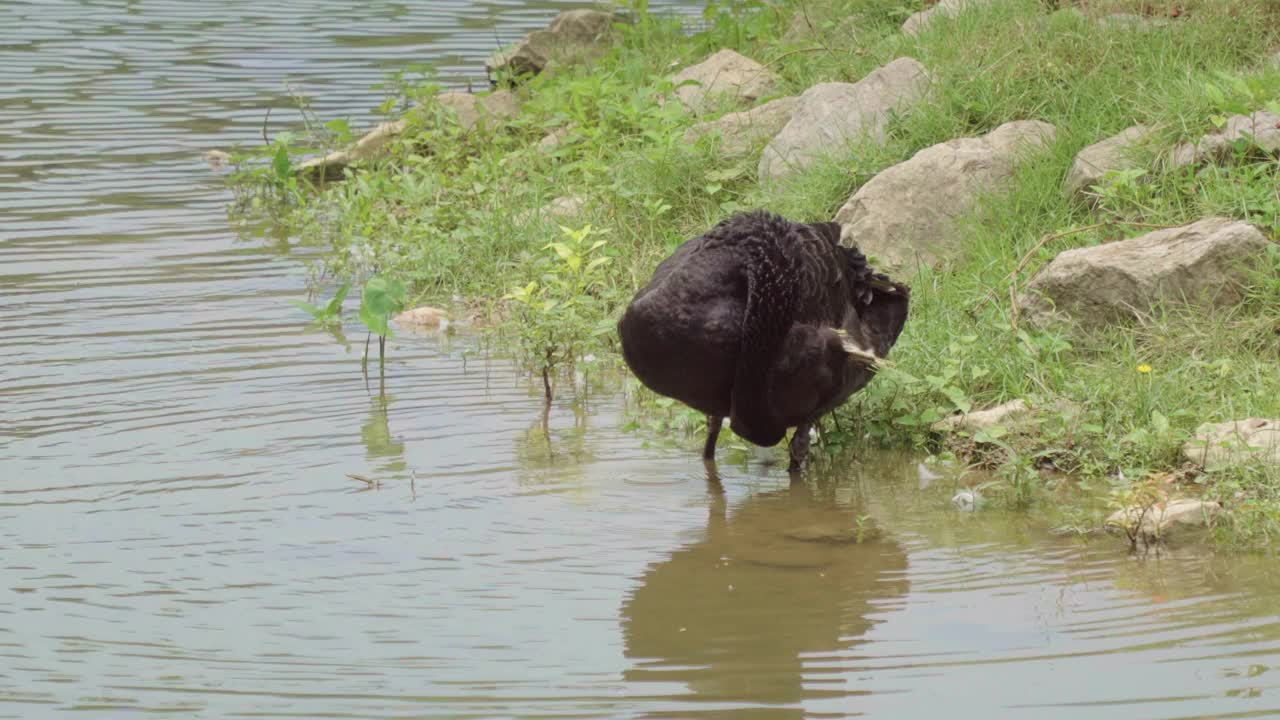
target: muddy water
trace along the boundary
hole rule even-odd
[[[945,478],[922,490],[913,459],[888,455],[842,462],[793,488],[780,468],[732,459],[713,486],[693,452],[654,448],[621,429],[621,398],[597,397],[586,410],[556,406],[549,440],[538,431],[539,401],[524,379],[464,338],[404,337],[393,346],[384,400],[359,377],[357,350],[304,327],[285,299],[302,295],[303,263],[284,243],[236,238],[223,216],[228,194],[198,153],[256,138],[266,106],[288,124],[287,86],[312,96],[321,115],[363,118],[384,70],[429,60],[454,77],[470,76],[495,37],[508,40],[570,2],[296,3],[12,0],[0,5],[0,718],[285,717],[301,718],[682,717],[763,718],[1070,717],[1142,718],[1251,717],[1280,712],[1280,580],[1271,561],[1182,552],[1135,561],[1118,544],[1055,538],[1033,519],[990,512],[955,514]],[[381,479],[380,489],[364,489],[348,472]]]

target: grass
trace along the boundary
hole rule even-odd
[[[1200,422],[1280,416],[1280,251],[1272,252],[1238,308],[1208,313],[1178,306],[1161,309],[1142,322],[1093,332],[1037,331],[1019,324],[1010,300],[1054,254],[1216,214],[1248,219],[1274,238],[1280,227],[1280,163],[1242,150],[1235,161],[1198,172],[1127,174],[1106,181],[1096,209],[1064,197],[1061,182],[1077,150],[1138,122],[1155,128],[1156,146],[1197,138],[1235,112],[1262,108],[1280,98],[1280,72],[1265,61],[1280,38],[1280,9],[1268,0],[1063,2],[1004,0],[932,23],[915,38],[898,29],[919,2],[874,0],[712,2],[704,31],[689,36],[676,21],[639,13],[616,48],[598,62],[541,76],[519,88],[523,108],[516,119],[462,132],[428,101],[438,88],[428,83],[402,83],[385,108],[409,108],[410,126],[385,158],[320,191],[308,190],[279,160],[300,151],[293,138],[272,144],[266,165],[248,164],[238,179],[244,209],[262,208],[305,240],[330,249],[317,274],[357,282],[374,275],[402,279],[418,300],[479,299],[504,321],[492,328],[536,372],[556,331],[573,337],[571,351],[555,363],[565,368],[585,354],[617,360],[615,337],[605,329],[656,264],[680,244],[738,208],[767,207],[797,219],[827,219],[874,174],[937,142],[984,133],[1010,120],[1043,119],[1058,128],[1054,144],[960,222],[963,253],[913,278],[913,315],[886,371],[826,424],[827,450],[873,445],[926,447],[999,468],[1004,499],[1012,505],[1043,505],[1063,473],[1093,496],[1129,497],[1133,483],[1180,470],[1179,447]],[[821,81],[856,81],[879,65],[906,54],[925,64],[936,82],[927,102],[894,121],[885,145],[856,144],[781,184],[757,183],[754,157],[737,163],[719,158],[712,141],[682,143],[683,131],[698,120],[674,103],[660,104],[672,71],[723,47],[735,48],[780,73],[788,96]],[[1280,532],[1280,473],[1260,466],[1209,474],[1182,473],[1183,491],[1221,500],[1230,512],[1218,536],[1231,547],[1269,547]],[[1045,409],[1026,424],[995,429],[979,437],[938,437],[928,426],[939,417],[1015,398]],[[569,231],[591,225],[604,261],[584,279],[565,270],[560,223],[538,211],[552,199],[569,194],[587,201]],[[571,274],[590,302],[552,302],[545,318],[512,304],[513,288],[554,288]],[[638,423],[700,432],[701,418],[668,402],[642,394],[647,410]],[[1179,17],[1160,27],[1138,30],[1096,21],[1112,11],[1168,16],[1175,6]],[[555,151],[540,150],[539,141],[555,129],[568,132]],[[1097,527],[1102,517],[1091,509],[1074,524]],[[798,12],[807,32],[788,33]],[[572,308],[572,318],[552,317],[562,305]]]

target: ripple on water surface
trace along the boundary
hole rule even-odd
[[[358,373],[363,337],[351,326],[346,339],[307,329],[285,300],[303,294],[306,256],[282,243],[234,236],[223,212],[229,196],[199,156],[204,149],[258,141],[267,107],[273,132],[293,125],[289,92],[308,94],[320,115],[369,124],[383,72],[432,61],[446,77],[480,81],[479,62],[497,40],[510,40],[575,2],[382,2],[212,3],[55,1],[0,3],[0,603],[0,717],[233,717],[666,717],[780,718],[889,717],[1250,717],[1278,712],[1276,574],[1271,561],[1181,551],[1135,561],[1114,544],[1054,538],[1031,518],[950,512],[945,478],[921,492],[911,459],[873,454],[813,473],[811,486],[790,486],[783,472],[722,448],[723,493],[715,490],[692,449],[647,447],[645,436],[623,432],[624,397],[603,394],[582,405],[557,404],[544,433],[536,388],[472,339],[404,336],[392,343],[384,396]],[[380,489],[366,489],[348,473],[380,479]]]

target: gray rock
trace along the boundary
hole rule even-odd
[[[1205,135],[1195,143],[1183,143],[1175,147],[1168,158],[1167,167],[1173,169],[1188,166],[1199,166],[1207,163],[1224,161],[1230,157],[1232,146],[1237,141],[1246,140],[1254,147],[1266,153],[1275,154],[1280,150],[1280,116],[1266,111],[1259,111],[1249,115],[1238,115],[1228,118],[1221,130]]]
[[[915,36],[924,29],[926,25],[936,18],[953,18],[957,16],[964,10],[970,7],[990,4],[992,0],[940,0],[942,1],[927,9],[912,14],[902,25],[902,32],[910,36]]]
[[[726,99],[739,104],[749,104],[760,98],[777,92],[781,79],[761,64],[730,49],[722,49],[701,62],[679,72],[672,79],[675,98],[693,112],[700,112]]]
[[[1005,425],[1027,416],[1032,410],[1024,399],[1016,399],[988,409],[950,416],[933,423],[931,427],[935,432],[949,432],[962,431],[972,433],[998,425]]]
[[[1135,506],[1121,509],[1110,515],[1104,523],[1104,528],[1112,532],[1121,532],[1131,537],[1152,541],[1168,541],[1188,531],[1210,527],[1221,512],[1220,503],[1193,499],[1175,499],[1147,507]]]
[[[1205,423],[1199,426],[1193,439],[1182,445],[1182,455],[1188,460],[1212,471],[1252,461],[1258,461],[1280,468],[1280,419],[1249,418],[1244,420],[1220,423]]]
[[[929,86],[929,75],[923,66],[914,59],[903,57],[877,69],[856,83],[821,83],[810,88],[802,94],[790,120],[766,147],[759,162],[758,175],[761,179],[777,179],[809,166],[819,158],[844,151],[852,143],[868,138],[877,143],[885,142],[886,128],[892,113],[905,111],[924,97]]]
[[[536,210],[524,211],[516,217],[517,223],[522,225],[539,220],[545,222],[564,222],[580,215],[587,205],[587,199],[575,195],[557,197],[541,208]]]
[[[563,127],[550,132],[537,142],[537,148],[542,152],[547,153],[552,152],[560,147],[573,131],[567,127]]]
[[[1254,261],[1269,243],[1263,234],[1251,224],[1225,218],[1208,218],[1185,226],[1153,232],[1132,239],[1062,252],[1035,276],[1017,303],[1020,312],[1034,324],[1043,326],[1067,319],[1084,328],[1132,318],[1152,310],[1157,304],[1190,302],[1212,307],[1237,303],[1241,300],[1240,286],[1245,277],[1246,265]]]
[[[924,149],[906,161],[882,171],[860,188],[837,213],[834,219],[842,225],[842,240],[876,256],[877,263],[906,272],[933,264],[957,251],[960,239],[956,222],[959,217],[975,208],[980,193],[998,190],[1012,175],[1021,158],[1048,145],[1056,135],[1054,126],[1040,121],[1017,121],[1004,124],[982,137],[956,139]]]
[[[689,128],[681,140],[686,144],[691,144],[708,135],[717,135],[719,139],[719,151],[724,157],[736,159],[746,157],[763,143],[777,135],[790,119],[799,102],[799,97],[787,97],[777,99],[746,111],[727,114],[716,120],[699,123]]]
[[[973,512],[983,504],[984,500],[982,496],[977,490],[966,488],[962,488],[955,493],[951,499],[951,502],[956,509],[962,512]]]
[[[1064,191],[1070,196],[1078,196],[1088,199],[1094,199],[1088,189],[1099,183],[1107,172],[1145,168],[1136,155],[1139,149],[1152,134],[1151,129],[1141,125],[1137,125],[1083,149],[1076,155],[1064,183]]]
[[[555,64],[564,64],[588,59],[597,55],[616,40],[612,25],[616,18],[612,13],[587,9],[562,11],[545,29],[531,32],[515,44],[498,50],[487,59],[486,66],[487,71],[515,75],[536,74]]]
[[[446,92],[436,96],[435,101],[444,107],[453,111],[460,126],[468,131],[487,118],[499,120],[513,117],[519,110],[518,101],[514,92],[507,90],[500,90],[486,95],[480,95],[463,92]]]
[[[356,163],[374,158],[382,152],[386,145],[399,136],[407,125],[407,121],[402,119],[380,124],[349,148],[333,152],[321,157],[311,159],[300,164],[296,170],[300,175],[314,179],[338,180],[343,177],[345,168]]]

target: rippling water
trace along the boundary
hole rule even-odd
[[[1032,520],[990,512],[957,516],[938,487],[921,491],[910,458],[867,456],[792,488],[780,468],[736,461],[721,468],[724,493],[712,491],[696,453],[646,448],[642,437],[620,431],[620,397],[595,398],[586,410],[557,406],[549,439],[540,432],[538,389],[465,339],[403,336],[392,349],[385,400],[359,376],[359,347],[346,350],[283,301],[303,294],[304,266],[284,244],[236,238],[224,218],[228,194],[199,152],[257,138],[266,107],[282,127],[291,122],[289,89],[311,96],[320,115],[367,119],[385,71],[432,61],[446,77],[480,79],[479,60],[494,46],[578,3],[500,1],[213,3],[166,0],[7,0],[0,16],[0,717],[171,717],[713,717],[736,718],[932,717],[1251,717],[1280,713],[1280,582],[1272,562],[1182,551],[1136,561],[1115,543],[1056,539]],[[364,489],[348,472],[382,479],[380,489]]]

